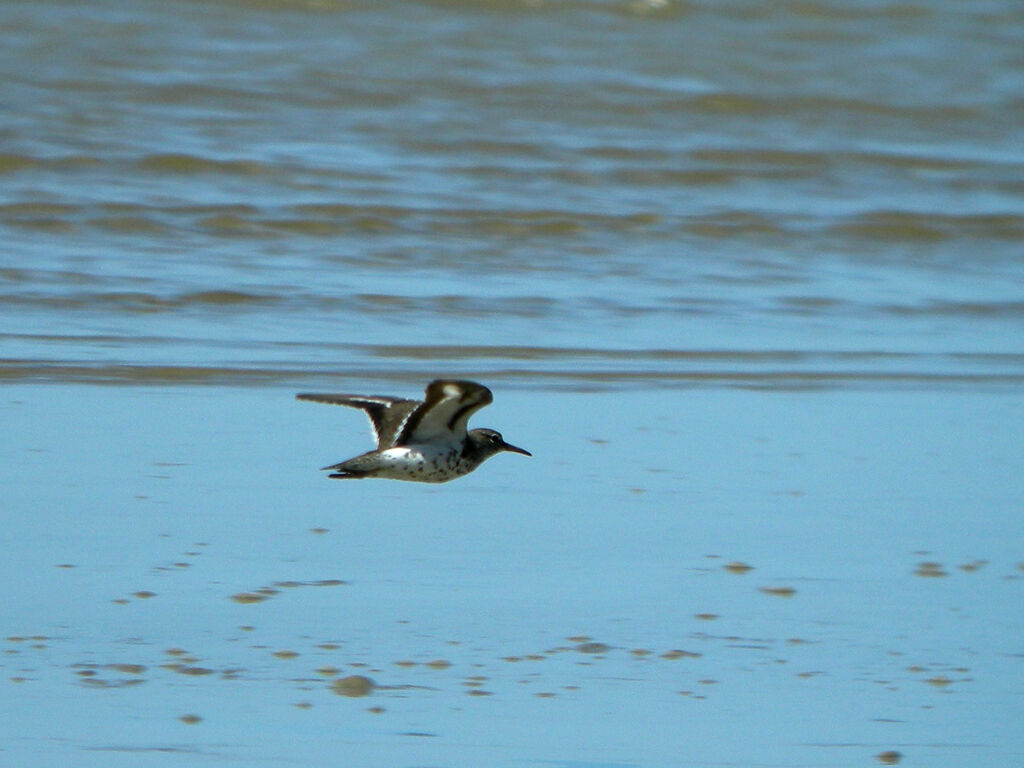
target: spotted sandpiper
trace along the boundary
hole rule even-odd
[[[356,478],[373,477],[432,483],[445,482],[469,473],[494,454],[506,451],[532,456],[528,451],[506,443],[500,433],[492,429],[478,428],[467,431],[467,421],[472,414],[493,401],[493,395],[487,387],[465,380],[434,380],[426,388],[424,401],[383,396],[305,393],[296,395],[298,399],[352,407],[364,410],[370,418],[378,448],[353,458],[324,468],[331,471],[330,478]]]

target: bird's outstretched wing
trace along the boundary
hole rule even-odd
[[[370,396],[346,394],[303,393],[296,395],[297,399],[329,404],[342,405],[360,409],[366,412],[371,422],[374,437],[377,442],[377,450],[383,450],[399,444],[396,440],[412,414],[423,405],[422,401],[382,396]]]
[[[450,436],[461,441],[466,436],[468,419],[475,412],[493,401],[492,392],[487,388],[474,382],[454,380],[434,380],[427,386],[425,401],[417,406],[407,418],[395,439],[395,445],[419,444]]]

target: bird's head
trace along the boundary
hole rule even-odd
[[[495,430],[486,428],[478,428],[469,431],[468,436],[473,448],[473,452],[480,456],[482,460],[503,451],[513,452],[528,456],[533,456],[530,452],[505,442],[501,434]]]

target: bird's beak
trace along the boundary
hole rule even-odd
[[[507,443],[508,442],[503,442],[502,448],[506,451],[518,453],[527,456],[532,456],[532,454],[526,450],[512,445]]]

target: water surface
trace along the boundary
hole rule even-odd
[[[1004,2],[352,2],[98,2],[4,3],[0,57],[0,393],[4,610],[0,763],[48,765],[277,764],[599,766],[1020,764],[1022,499],[1024,355],[1023,12]],[[414,396],[435,375],[472,377],[495,389],[496,402],[476,418],[536,456],[497,456],[472,475],[444,487],[325,480],[316,469],[367,448],[361,414],[292,400],[295,391],[316,389]]]

